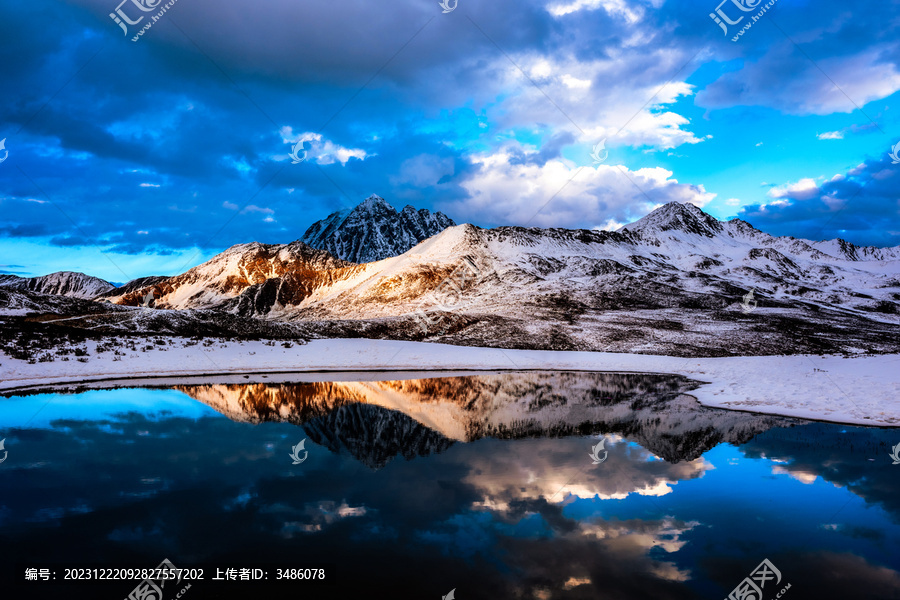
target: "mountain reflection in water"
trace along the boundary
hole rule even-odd
[[[764,557],[776,564],[791,587],[785,598],[900,598],[900,477],[887,456],[898,430],[842,426],[705,408],[686,394],[698,384],[679,377],[639,374],[535,372],[381,381],[183,385],[165,388],[93,390],[73,395],[44,394],[0,399],[0,436],[5,436],[9,458],[0,468],[0,543],[20,562],[86,561],[101,566],[127,561],[154,566],[167,557],[180,568],[199,563],[333,565],[334,586],[279,588],[196,583],[184,598],[344,598],[374,596],[438,598],[456,587],[456,598],[724,598]],[[89,587],[14,589],[13,597],[125,597],[134,585]],[[587,454],[603,435],[608,459],[596,466]],[[294,466],[288,453],[304,438],[308,459]]]
[[[699,385],[680,376],[570,372],[526,372],[392,381],[318,382],[283,384],[225,384],[180,386],[176,388],[238,422],[284,421],[300,425],[310,438],[334,451],[344,449],[368,465],[379,468],[398,453],[408,458],[443,450],[454,441],[470,442],[486,437],[513,439],[529,437],[559,437],[605,433],[626,435],[666,461],[692,460],[722,441],[740,443],[769,428],[798,421],[777,417],[752,415],[706,408],[684,394]]]

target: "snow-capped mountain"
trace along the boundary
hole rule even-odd
[[[11,275],[0,276],[0,286],[7,286],[13,289],[32,291],[52,295],[58,295],[76,298],[89,299],[115,288],[114,285],[102,279],[76,272],[61,271],[38,277],[24,278]]]
[[[402,254],[420,242],[457,224],[441,212],[432,213],[426,209],[416,209],[408,205],[399,213],[381,197],[373,194],[353,209],[335,212],[310,226],[300,240],[312,247],[325,250],[337,258],[356,263],[367,263]]]
[[[739,219],[722,222],[717,220],[692,204],[668,203],[639,220],[620,229],[640,233],[644,239],[678,244],[685,239],[674,232],[690,233],[711,239],[722,236],[743,241],[747,243],[768,246],[788,255],[800,255],[814,260],[839,258],[850,261],[885,261],[900,260],[900,247],[879,248],[875,247],[860,247],[841,239],[815,241],[786,237],[775,237],[761,232],[748,223]]]
[[[185,273],[106,298],[116,304],[171,309],[215,309],[240,317],[257,317],[294,323],[311,336],[427,339],[467,345],[670,354],[745,355],[805,352],[887,352],[900,350],[900,248],[860,248],[839,240],[824,242],[770,236],[739,220],[720,222],[693,205],[669,204],[616,232],[510,227],[483,229],[467,224],[449,227],[398,256],[363,264],[345,262],[298,241],[286,245],[244,244],[235,246]],[[372,211],[381,203],[371,200]]]

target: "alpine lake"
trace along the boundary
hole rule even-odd
[[[699,383],[669,375],[535,371],[505,372],[272,374],[222,378],[105,382],[96,386],[18,392],[0,399],[0,545],[4,550],[0,579],[3,598],[184,599],[233,598],[632,599],[900,598],[900,467],[889,455],[900,440],[898,429],[850,426],[707,408],[688,395]],[[172,572],[141,576],[161,565]]]

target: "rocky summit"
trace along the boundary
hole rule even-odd
[[[440,212],[431,213],[428,209],[417,209],[408,205],[398,212],[380,196],[373,194],[353,209],[335,212],[310,226],[300,240],[313,248],[325,250],[336,257],[349,262],[362,263],[373,262],[402,254],[420,242],[431,237],[456,224],[453,220]]]

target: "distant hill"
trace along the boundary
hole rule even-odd
[[[62,271],[38,277],[24,278],[13,275],[0,275],[0,286],[6,286],[12,289],[32,291],[47,294],[64,296],[83,299],[89,299],[108,291],[116,287],[103,279],[76,272]]]

